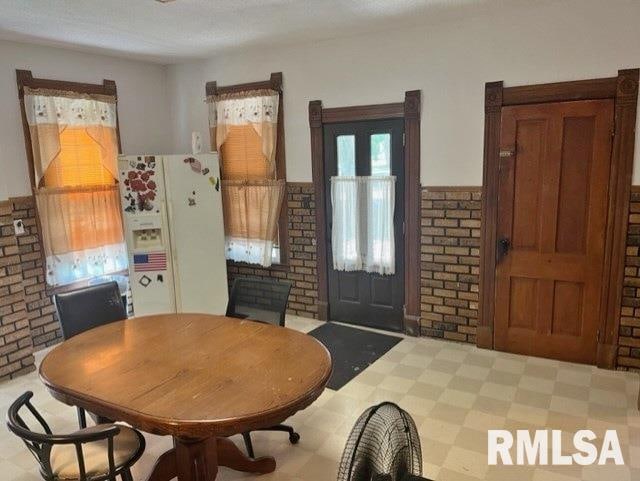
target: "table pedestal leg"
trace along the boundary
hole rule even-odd
[[[238,471],[263,474],[270,473],[275,470],[276,464],[274,457],[262,457],[254,459],[250,458],[246,455],[230,440],[226,438],[217,438],[217,445],[218,464]]]
[[[238,471],[262,474],[273,472],[277,466],[273,457],[263,457],[256,459],[248,458],[230,439],[213,437],[207,439],[194,441],[175,438],[175,447],[161,455],[157,461],[147,481],[168,481],[175,477],[180,481],[213,481],[217,474],[218,466],[224,466]]]

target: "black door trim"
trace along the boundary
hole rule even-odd
[[[405,170],[404,200],[405,206],[405,294],[403,332],[412,335],[420,335],[420,263],[415,261],[420,252],[420,138],[421,90],[406,91],[404,101],[399,103],[323,109],[321,99],[309,102],[309,114],[313,180],[315,196],[316,216],[316,239],[326,239],[326,219],[324,179],[323,132],[323,124],[327,123],[390,118],[403,118],[405,125],[405,150],[404,154]],[[327,251],[326,242],[317,241],[316,248],[318,287],[318,319],[328,320]]]
[[[327,247],[328,316],[331,320],[398,332],[403,330],[404,282],[404,271],[405,265],[403,236],[402,232],[404,220],[404,147],[402,143],[404,132],[404,122],[398,118],[324,124],[325,189],[327,224],[325,243]],[[396,260],[395,274],[387,276],[362,271],[348,272],[337,271],[333,269],[331,234],[332,224],[331,177],[338,174],[337,137],[344,135],[354,135],[355,159],[355,176],[368,176],[372,173],[370,135],[378,133],[390,134],[391,173],[396,176],[395,209],[393,222]],[[343,287],[350,291],[355,290],[358,296],[344,298]],[[367,218],[364,210],[361,214],[361,219]]]

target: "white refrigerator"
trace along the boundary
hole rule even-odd
[[[119,157],[120,188],[125,234],[129,257],[129,272],[134,316],[163,313],[188,312],[224,314],[228,298],[226,267],[224,248],[224,229],[220,188],[219,166],[217,153],[190,155],[128,155]]]

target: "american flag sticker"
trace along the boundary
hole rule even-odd
[[[166,271],[167,267],[166,252],[157,252],[159,253],[137,254],[133,255],[134,272],[161,271]]]

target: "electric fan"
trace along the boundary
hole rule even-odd
[[[415,424],[410,415],[392,402],[383,402],[364,411],[357,420],[348,438],[338,472],[338,481],[394,481],[427,480],[421,477],[422,471],[422,456],[420,443]]]

